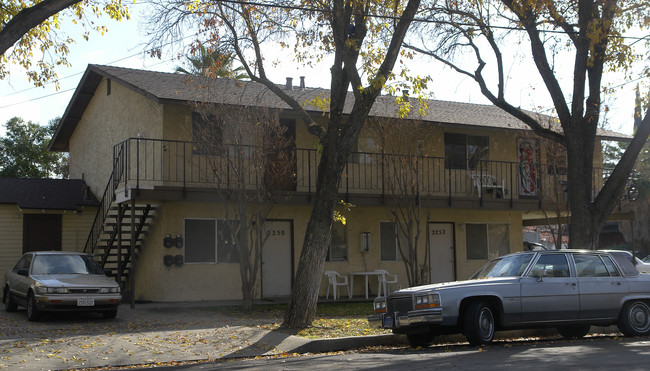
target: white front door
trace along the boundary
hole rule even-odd
[[[453,223],[429,223],[428,231],[429,235],[430,255],[430,274],[431,283],[455,281],[455,260],[454,237],[454,227]]]
[[[288,297],[291,293],[292,271],[292,221],[266,221],[265,228],[268,234],[268,238],[265,243],[262,254],[262,298],[279,297]]]

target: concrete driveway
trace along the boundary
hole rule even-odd
[[[93,313],[72,313],[46,316],[41,322],[28,322],[24,309],[11,314],[0,309],[0,369],[53,370],[105,366],[109,365],[116,366],[162,362],[215,359],[227,357],[244,357],[292,352],[310,341],[278,331],[271,331],[263,328],[272,320],[259,319],[255,320],[238,318],[211,310],[217,303],[204,302],[199,303],[140,304],[134,309],[122,304],[115,320],[106,320]]]

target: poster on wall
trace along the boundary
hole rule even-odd
[[[538,140],[530,138],[518,138],[518,145],[519,175],[518,177],[519,189],[519,197],[536,197],[538,194],[538,152],[539,144]]]

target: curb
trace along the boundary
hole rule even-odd
[[[339,351],[372,346],[384,346],[391,345],[408,344],[407,338],[403,335],[398,335],[388,334],[386,335],[372,335],[348,337],[325,339],[315,339],[294,348],[291,352],[294,353],[318,353]]]
[[[377,346],[404,345],[410,345],[405,335],[387,334],[385,335],[375,335],[348,337],[325,339],[314,339],[302,344],[286,350],[289,353],[319,353],[341,351],[364,347]],[[541,328],[543,329],[509,330],[501,331],[496,334],[495,340],[510,340],[522,338],[552,338],[561,336],[557,333],[556,328]],[[463,334],[454,334],[452,335],[441,335],[436,337],[432,344],[435,345],[468,343]],[[592,334],[616,335],[620,332],[616,326],[610,326],[604,327],[596,326],[592,326]]]

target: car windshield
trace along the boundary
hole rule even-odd
[[[523,254],[511,255],[495,259],[489,262],[471,277],[471,279],[481,279],[493,277],[512,277],[521,276],[535,254],[530,254]]]
[[[55,255],[35,255],[32,267],[31,275],[64,274],[104,274],[102,270],[96,262],[89,255],[74,255],[59,254]]]

